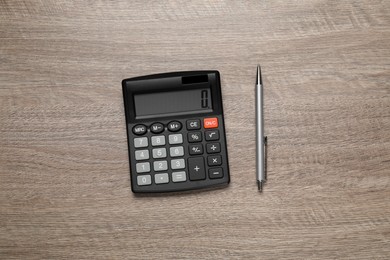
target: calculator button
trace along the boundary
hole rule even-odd
[[[196,180],[202,180],[206,178],[205,166],[203,157],[193,157],[195,158],[190,158],[188,159],[189,173],[189,178],[191,181]]]
[[[153,154],[153,158],[166,158],[167,154],[166,153],[166,148],[156,148],[158,149],[153,149],[152,152]]]
[[[208,165],[211,166],[218,166],[222,164],[222,159],[220,155],[215,155],[217,156],[208,156]]]
[[[219,140],[219,131],[217,130],[212,130],[208,131],[205,131],[205,137],[206,141],[214,141]]]
[[[207,153],[211,154],[212,153],[219,153],[221,150],[220,143],[209,143],[206,145],[206,149]]]
[[[134,147],[136,148],[147,147],[148,145],[148,141],[147,137],[144,137],[140,138],[134,138]]]
[[[202,144],[197,144],[193,145],[189,145],[189,154],[192,155],[199,155],[203,154],[203,148]]]
[[[168,169],[167,161],[156,161],[153,163],[154,169],[154,171],[164,171]]]
[[[169,144],[179,144],[183,143],[183,139],[182,134],[172,134],[170,135],[169,136]]]
[[[168,173],[162,173],[160,174],[155,174],[155,183],[158,184],[168,183],[169,181]]]
[[[144,162],[146,163],[137,163],[136,165],[136,169],[137,173],[151,172],[150,171],[150,166],[149,162]]]
[[[151,175],[140,175],[142,176],[137,176],[137,183],[139,186],[150,185],[151,183]]]
[[[183,125],[179,122],[177,121],[173,121],[169,123],[167,127],[169,131],[173,132],[177,132],[177,131],[181,130],[182,126]]]
[[[184,150],[183,146],[179,146],[175,147],[170,147],[170,156],[173,157],[179,157],[184,155]]]
[[[151,125],[150,130],[151,132],[156,134],[160,133],[164,131],[164,127],[163,124],[159,123],[155,123]]]
[[[139,150],[135,151],[135,159],[138,160],[145,160],[149,159],[149,151],[147,150]]]
[[[204,128],[206,129],[213,128],[217,128],[218,126],[218,118],[204,118]]]
[[[187,129],[188,130],[199,130],[201,128],[201,124],[200,120],[196,119],[192,119],[194,120],[188,120],[186,121]]]
[[[197,142],[201,142],[202,140],[202,133],[200,132],[191,132],[189,133],[188,134],[188,142],[192,143]]]
[[[185,163],[184,159],[177,159],[175,160],[171,160],[171,167],[173,170],[178,169],[184,169],[185,167]]]
[[[145,125],[139,124],[135,126],[134,126],[132,130],[135,135],[142,135],[146,133],[147,131],[147,129]]]
[[[211,168],[211,170],[210,168],[208,172],[209,174],[209,178],[212,179],[222,178],[223,176],[223,169],[221,168]]]
[[[186,173],[185,171],[182,171],[178,172],[173,172],[172,175],[172,182],[182,182],[186,181]]]
[[[159,136],[152,136],[151,139],[152,146],[161,146],[166,144],[165,140],[165,136],[161,135]]]

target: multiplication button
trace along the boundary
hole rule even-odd
[[[218,166],[222,164],[222,159],[220,155],[215,155],[217,156],[208,156],[207,161],[208,161],[208,165],[211,166]]]

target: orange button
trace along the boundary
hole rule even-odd
[[[204,128],[206,129],[213,128],[217,128],[218,126],[218,118],[204,118]]]

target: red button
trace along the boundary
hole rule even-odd
[[[204,118],[204,128],[206,129],[213,128],[217,128],[218,126],[218,118]]]

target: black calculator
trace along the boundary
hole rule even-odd
[[[206,188],[228,184],[230,180],[221,91],[219,71],[187,71],[150,75],[126,79],[122,81],[123,93],[125,108],[130,166],[131,187],[134,193],[170,192]]]

